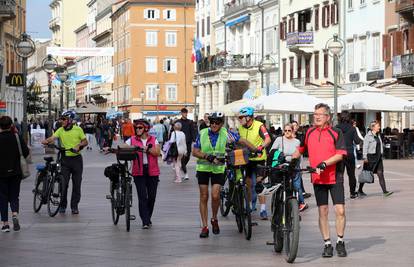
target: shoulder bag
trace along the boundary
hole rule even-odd
[[[20,164],[22,175],[22,179],[24,179],[30,176],[30,173],[28,164],[25,157],[23,155],[20,140],[18,135],[16,134],[15,134],[18,146],[20,157]]]
[[[374,173],[370,170],[363,169],[358,176],[358,182],[361,183],[373,183],[374,181]]]
[[[178,153],[177,140],[176,132],[174,130],[175,140],[174,142],[170,144],[170,147],[168,151],[167,156],[171,158],[176,158],[178,157]]]

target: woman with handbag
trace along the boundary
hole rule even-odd
[[[0,119],[0,146],[2,149],[2,153],[0,153],[0,209],[2,225],[1,232],[10,232],[10,228],[8,220],[8,204],[10,203],[12,213],[13,231],[19,231],[20,227],[18,218],[19,208],[19,201],[20,185],[22,177],[27,177],[27,169],[21,167],[27,167],[27,165],[21,165],[21,156],[23,156],[23,160],[29,156],[29,150],[24,141],[23,138],[12,132],[12,119],[7,116],[2,116]]]
[[[187,146],[186,141],[185,134],[181,131],[182,125],[180,122],[176,122],[173,126],[173,130],[171,134],[170,139],[169,141],[170,145],[168,152],[169,154],[173,152],[176,156],[172,155],[170,156],[173,156],[173,166],[175,170],[175,178],[174,182],[177,183],[181,183],[182,181],[181,166],[181,160],[184,155],[186,155],[187,151]],[[171,151],[174,150],[176,151]]]
[[[386,186],[384,175],[383,159],[382,158],[383,150],[383,146],[380,134],[380,123],[377,121],[372,121],[370,124],[369,130],[364,139],[363,146],[363,153],[364,167],[363,171],[370,171],[378,176],[380,185],[384,196],[389,196],[394,193],[391,191],[387,191]],[[366,196],[363,190],[364,183],[360,183],[358,193],[359,196]]]

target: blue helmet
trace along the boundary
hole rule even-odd
[[[241,116],[254,116],[254,108],[252,107],[244,107],[240,109],[239,114]]]
[[[64,112],[61,114],[61,118],[62,117],[68,118],[73,120],[73,118],[74,120],[76,116],[76,112],[71,110],[69,110]]]

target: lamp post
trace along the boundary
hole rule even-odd
[[[70,100],[69,102],[70,94],[70,88],[72,84],[72,81],[70,79],[67,79],[64,83],[64,84],[66,87],[66,109],[69,110],[69,104]],[[67,77],[69,78],[69,76]]]
[[[48,133],[51,134],[52,124],[52,120],[51,109],[52,109],[51,105],[52,101],[51,90],[51,73],[54,71],[58,64],[55,58],[53,58],[50,54],[45,58],[43,59],[42,63],[42,67],[44,71],[48,74]]]
[[[344,50],[344,41],[340,38],[339,38],[337,34],[334,34],[332,38],[329,39],[326,43],[325,48],[328,52],[329,56],[333,57],[334,61],[334,106],[333,123],[335,126],[338,122],[337,116],[338,112],[338,78],[339,70],[338,72],[339,64],[339,57],[343,56]]]
[[[63,112],[64,106],[63,102],[64,88],[64,84],[67,80],[69,75],[68,74],[66,66],[62,65],[56,67],[56,71],[59,78],[61,82],[60,99],[60,114],[64,113]]]
[[[262,73],[266,73],[266,95],[269,95],[270,78],[270,74],[271,70],[275,67],[276,63],[274,59],[269,55],[266,55],[262,60],[259,65],[259,71]],[[263,78],[262,80],[262,88],[263,86]]]
[[[160,89],[158,85],[157,84],[156,90],[155,88],[157,98],[156,111],[156,118],[158,121],[159,115],[159,99]]]
[[[22,58],[23,85],[23,108],[22,131],[22,136],[27,144],[27,86],[27,81],[26,83],[27,75],[27,58],[33,55],[36,49],[35,44],[31,38],[26,33],[22,33],[21,38],[14,44],[14,49],[17,55]]]

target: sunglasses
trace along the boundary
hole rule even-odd
[[[140,126],[139,126],[136,128],[141,130],[145,128],[141,126]]]
[[[241,120],[247,116],[239,116],[239,118],[238,116],[239,120]]]
[[[284,132],[291,132],[293,131],[289,129],[285,129]]]
[[[221,121],[216,121],[212,120],[214,121],[210,121],[210,124],[220,125],[221,123]]]

